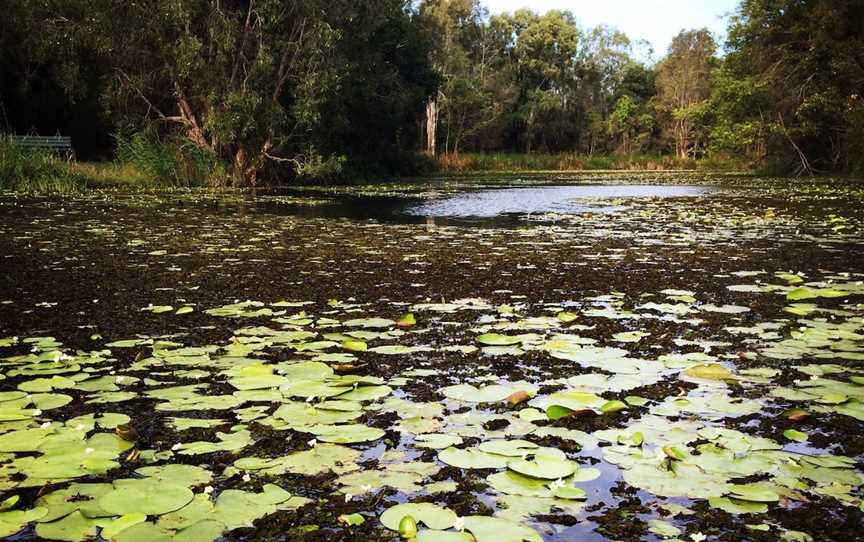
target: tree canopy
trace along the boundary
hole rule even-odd
[[[587,154],[669,153],[681,158],[733,155],[757,164],[776,163],[793,172],[854,171],[864,165],[864,100],[864,7],[856,0],[744,0],[730,22],[728,42],[723,45],[705,29],[683,29],[658,61],[647,46],[606,25],[587,29],[577,23],[578,12],[552,11],[540,14],[526,9],[492,16],[479,0],[371,0],[367,2],[308,0],[178,0],[171,2],[112,0],[35,0],[10,3],[0,26],[0,121],[6,131],[72,133],[86,156],[110,156],[111,136],[140,132],[177,137],[224,164],[228,177],[238,184],[255,185],[262,176],[278,180],[307,175],[333,175],[347,166],[352,170],[403,172],[421,149],[433,154],[473,151],[564,152]]]

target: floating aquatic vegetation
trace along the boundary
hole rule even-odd
[[[174,210],[171,224],[147,216],[152,200],[4,205],[0,239],[11,278],[30,288],[4,293],[0,365],[0,490],[13,498],[0,504],[0,535],[56,539],[215,540],[238,528],[237,538],[264,536],[273,525],[298,538],[311,531],[371,538],[414,532],[418,541],[485,541],[577,538],[596,526],[609,539],[618,509],[636,536],[678,539],[746,533],[791,540],[807,540],[786,512],[828,514],[854,523],[861,509],[864,402],[864,290],[860,265],[862,214],[821,208],[861,194],[858,188],[803,186],[790,190],[743,178],[729,196],[701,196],[694,200],[621,200],[615,214],[539,215],[509,230],[270,216],[255,210],[240,217],[159,201]],[[108,294],[64,296],[71,276]],[[72,242],[82,230],[99,237],[99,250]],[[111,221],[88,211],[91,205],[111,205]],[[308,504],[314,527],[293,511]],[[827,524],[825,537],[841,539],[842,529]],[[124,283],[90,269],[114,269]],[[380,524],[374,518],[387,512],[400,518]],[[639,509],[625,497],[636,489]]]

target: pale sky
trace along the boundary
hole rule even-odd
[[[586,27],[604,24],[614,27],[624,32],[633,40],[642,39],[649,41],[655,49],[655,58],[663,57],[673,36],[683,29],[708,27],[717,36],[721,43],[725,39],[726,15],[734,11],[739,4],[739,0],[482,0],[492,13],[511,12],[524,7],[540,13],[553,9],[568,10],[575,15],[580,25]]]

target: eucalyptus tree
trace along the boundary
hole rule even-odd
[[[516,82],[520,90],[519,105],[515,113],[515,121],[521,128],[521,138],[525,151],[530,153],[536,143],[548,148],[559,148],[574,137],[578,122],[578,105],[575,98],[578,82],[578,57],[581,33],[571,12],[552,10],[540,16],[526,9],[500,16],[498,24],[508,28],[512,37],[508,50],[515,70]]]
[[[705,141],[698,141],[694,136],[696,131],[700,126],[697,119],[704,113],[707,102],[711,95],[713,71],[719,62],[716,56],[717,44],[708,29],[681,31],[672,41],[667,55],[658,67],[657,84],[659,101],[666,113],[666,122],[672,134],[676,155],[681,158],[686,158],[697,147],[704,145]]]

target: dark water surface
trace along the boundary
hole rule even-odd
[[[491,542],[504,542],[518,525],[532,530],[534,540],[661,541],[677,528],[679,540],[861,540],[864,487],[864,195],[860,182],[784,180],[729,176],[613,173],[604,176],[496,175],[343,187],[299,187],[272,193],[205,193],[93,194],[67,199],[0,196],[0,416],[0,500],[17,495],[20,510],[33,510],[71,483],[129,484],[145,465],[199,465],[213,477],[190,488],[215,503],[226,490],[258,494],[271,483],[304,500],[283,509],[231,507],[245,522],[220,533],[223,540],[393,541],[398,537],[378,520],[384,511],[400,503],[431,503],[463,517],[498,517]],[[548,486],[501,484],[507,465],[476,469],[419,444],[424,432],[460,438],[459,451],[506,438],[553,450],[585,477],[561,483],[584,490],[584,500],[553,499]],[[128,540],[213,540],[197,522],[184,533],[155,513],[128,533]],[[103,449],[95,435],[116,445],[113,428],[87,427],[88,417],[110,413],[128,417],[140,455]],[[331,393],[354,418],[336,423],[336,439],[312,424],[320,398]],[[257,464],[305,457],[335,445],[345,462],[317,460],[266,474]],[[546,409],[567,390],[589,406],[550,421]],[[22,524],[14,540],[42,540],[63,526],[55,521]],[[735,490],[761,490],[754,513],[736,513],[735,502],[722,501]],[[68,515],[86,539],[100,532],[90,518]],[[174,418],[213,420],[213,428],[179,429]],[[281,377],[299,362],[316,364],[305,379]],[[36,429],[57,432],[72,444],[46,446]],[[504,399],[521,386],[534,394],[528,403],[511,404]],[[707,363],[721,377],[701,380],[688,372]],[[109,456],[109,464],[66,460],[95,452]],[[232,436],[241,436],[234,449],[210,449]],[[357,513],[365,522],[349,527],[339,517]],[[227,514],[205,514],[211,532]],[[417,324],[398,327],[395,323],[410,311]],[[789,439],[788,429],[807,435],[804,443]],[[792,408],[807,410],[807,416],[790,418]],[[14,435],[33,429],[23,444]]]

